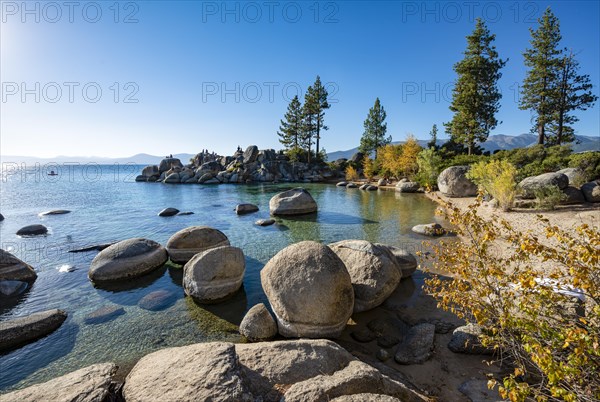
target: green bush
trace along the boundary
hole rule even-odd
[[[437,184],[437,178],[442,169],[443,161],[440,153],[431,148],[420,151],[417,157],[418,171],[416,179],[423,187],[433,189]]]
[[[517,182],[526,177],[534,176],[562,169],[568,167],[571,154],[571,149],[570,145],[545,147],[542,145],[535,145],[535,146],[510,150],[503,150],[496,153],[491,157],[494,160],[499,160],[506,159],[518,169]]]
[[[511,210],[517,191],[517,182],[516,184],[517,169],[511,163],[506,160],[493,160],[488,162],[481,161],[472,165],[470,170],[467,174],[467,177],[477,184],[479,188],[497,200],[499,206],[505,211]]]
[[[581,169],[584,173],[584,181],[591,181],[597,178],[600,178],[600,151],[588,151],[590,152],[585,152],[571,155],[568,164],[569,167],[573,168],[577,168]]]
[[[553,210],[559,204],[567,198],[566,194],[563,193],[558,187],[553,185],[549,185],[534,190],[536,201],[536,208],[543,210]]]

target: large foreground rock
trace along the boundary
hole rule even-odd
[[[193,226],[181,230],[175,233],[168,241],[166,246],[170,259],[177,264],[184,264],[190,260],[193,256],[199,253],[212,248],[230,245],[227,236],[220,231],[216,229],[205,226]]]
[[[350,275],[354,293],[354,312],[361,312],[375,308],[384,302],[396,288],[401,278],[401,269],[397,266],[395,257],[387,248],[378,246],[363,240],[346,240],[328,245],[338,255],[345,265]]]
[[[32,224],[34,225],[29,225],[21,228],[15,233],[19,236],[34,236],[43,235],[47,234],[48,230],[47,229],[44,225],[38,224]]]
[[[123,396],[127,402],[145,402],[159,399],[163,401],[201,401],[230,402],[247,401],[251,399],[243,383],[240,366],[237,360],[234,345],[229,343],[203,343],[183,347],[163,349],[145,356],[137,363],[127,377],[123,389]]]
[[[42,337],[47,335],[60,327],[67,317],[67,313],[61,310],[55,309],[36,313],[23,317],[2,321],[0,323],[0,351],[7,350],[29,343]]]
[[[353,311],[354,303],[354,292],[351,279],[342,260],[328,247],[314,241],[303,241],[289,246],[277,253],[265,266],[261,272],[261,282],[276,317],[280,334],[287,337],[336,337],[340,335]]]
[[[317,212],[317,206],[316,202],[307,190],[300,188],[296,188],[278,194],[272,197],[269,203],[270,211],[271,215],[299,215]]]
[[[41,384],[34,385],[30,387],[0,396],[0,402],[38,402],[43,401],[66,402],[105,402],[111,391],[112,378],[117,370],[117,366],[112,363],[105,363],[92,365],[62,376]]]
[[[600,202],[600,184],[598,181],[594,181],[585,184],[581,186],[581,190],[586,200],[593,203]]]
[[[35,281],[37,275],[34,269],[29,265],[5,250],[0,249],[0,280],[7,280],[31,282]]]
[[[393,246],[378,244],[377,245],[381,247],[386,247],[394,255],[397,264],[401,271],[401,277],[404,278],[410,277],[416,271],[418,264],[417,260],[415,256],[409,252],[403,249]]]
[[[239,327],[240,334],[247,338],[249,340],[253,342],[270,340],[277,335],[277,324],[263,303],[261,303],[252,307],[246,314]]]
[[[90,279],[97,282],[122,280],[137,277],[148,273],[164,265],[168,258],[167,251],[160,244],[148,239],[139,238],[135,238],[118,242],[103,250],[93,259],[88,274]]]
[[[544,187],[551,186],[555,186],[562,190],[569,186],[569,178],[565,174],[556,172],[557,173],[547,173],[536,176],[528,177],[524,179],[517,185],[521,193],[521,197],[527,199],[531,199],[535,198],[535,191]]]
[[[185,293],[202,303],[212,303],[220,301],[232,295],[239,290],[242,285],[245,268],[245,261],[243,253],[240,248],[229,246],[221,246],[223,247],[212,248],[197,254],[184,266],[184,271],[183,286]]]
[[[440,192],[449,197],[469,197],[476,196],[478,191],[477,185],[467,178],[466,175],[470,168],[469,166],[453,166],[442,171],[438,177],[437,182]]]

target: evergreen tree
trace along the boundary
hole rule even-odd
[[[331,108],[327,101],[328,93],[322,84],[319,76],[317,76],[314,84],[308,88],[305,98],[306,113],[313,115],[312,120],[314,120],[314,130],[312,135],[315,139],[316,151],[316,157],[319,158],[321,130],[328,130],[328,127],[324,123],[325,110]]]
[[[532,131],[538,133],[538,144],[544,144],[546,137],[546,129],[548,124],[552,122],[557,96],[556,83],[558,79],[558,72],[560,68],[561,52],[558,48],[561,38],[559,22],[548,6],[542,17],[538,20],[539,26],[537,30],[530,29],[531,37],[531,48],[524,52],[525,65],[529,68],[521,90],[520,109],[532,111],[534,124]]]
[[[387,130],[387,123],[385,123],[386,115],[385,109],[381,106],[379,98],[376,98],[373,108],[370,108],[368,115],[364,123],[364,132],[361,138],[360,143],[359,151],[369,156],[374,150],[375,154],[375,158],[377,158],[377,149],[390,143],[392,139],[391,136],[385,137]]]
[[[428,148],[437,149],[437,137],[438,129],[436,124],[434,124],[430,133],[431,140],[427,143]]]
[[[290,103],[284,118],[286,120],[281,120],[281,124],[278,133],[280,143],[284,146],[286,150],[294,149],[298,149],[302,141],[303,129],[303,111],[302,106],[297,96],[295,96]]]
[[[469,155],[472,153],[477,142],[483,142],[487,139],[489,132],[497,126],[498,122],[495,116],[500,106],[499,102],[502,96],[497,86],[497,82],[501,76],[500,69],[506,64],[506,60],[500,59],[494,45],[495,35],[491,34],[482,20],[478,18],[473,33],[467,36],[467,47],[463,59],[454,65],[454,71],[459,75],[453,90],[453,98],[449,109],[455,113],[451,122],[446,123],[446,130],[456,142],[466,145]]]
[[[557,145],[574,141],[574,130],[570,125],[580,120],[569,112],[576,110],[585,110],[593,106],[598,97],[592,93],[592,85],[588,75],[578,75],[579,64],[571,50],[567,55],[560,59],[559,65],[558,76],[557,89],[556,93],[557,97],[551,122],[548,128],[547,141],[547,145]]]
[[[305,102],[303,108],[303,116],[302,133],[300,137],[300,144],[302,148],[306,150],[307,154],[307,163],[311,163],[311,150],[313,142],[313,138],[316,134],[317,120],[317,115],[311,112],[307,97],[308,97],[308,92],[306,97],[305,95]],[[312,91],[312,87],[309,85],[308,91]]]

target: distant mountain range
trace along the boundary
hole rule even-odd
[[[159,164],[160,162],[165,156],[157,156],[141,153],[130,157],[114,158],[98,157],[66,156],[62,155],[51,158],[42,158],[26,156],[10,156],[4,155],[0,156],[0,162],[5,163],[12,162],[20,164],[23,163],[30,165],[37,163],[43,164],[52,163],[56,163],[60,164],[67,163],[75,163],[85,164],[89,163],[106,164],[113,164],[117,163],[122,164],[135,164],[144,165]],[[190,158],[195,157],[195,154],[180,153],[182,154],[174,154],[173,157],[180,159],[184,164],[189,162]]]
[[[496,150],[508,150],[518,148],[523,148],[535,145],[537,142],[537,135],[529,134],[522,134],[514,136],[499,134],[489,136],[487,141],[480,145],[484,150],[492,152]],[[574,152],[592,151],[590,150],[600,151],[600,137],[593,137],[576,135],[576,139],[578,143],[574,143],[572,147]],[[358,151],[358,147],[349,150],[327,153],[328,161],[334,161],[341,158],[349,159],[354,154]],[[429,140],[417,140],[422,147],[426,147]],[[438,140],[436,144],[441,145],[447,140]],[[397,141],[392,144],[399,144],[404,141]]]

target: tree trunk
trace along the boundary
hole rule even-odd
[[[544,143],[545,135],[544,124],[540,122],[538,122],[538,144],[543,145]]]

